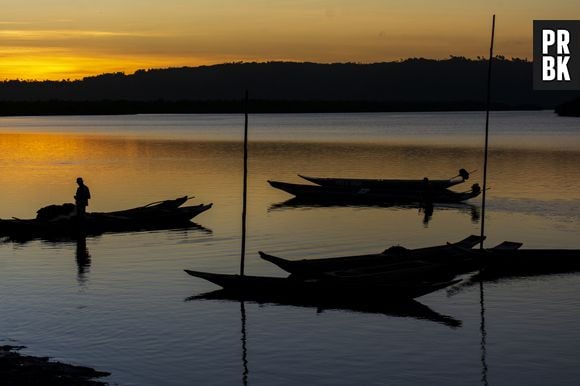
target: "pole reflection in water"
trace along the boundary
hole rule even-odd
[[[241,327],[242,359],[243,369],[242,378],[242,382],[244,386],[248,386],[248,375],[249,373],[247,355],[247,350],[246,343],[247,345],[246,326],[246,319],[245,302],[240,300],[241,322]]]
[[[489,385],[487,377],[488,367],[486,361],[486,339],[485,318],[484,291],[483,280],[480,280],[480,311],[481,320],[480,324],[481,340],[480,344],[481,346],[481,362],[482,366],[481,381],[484,386],[488,386]]]
[[[87,247],[86,242],[86,237],[80,234],[76,242],[76,252],[77,274],[77,280],[80,286],[84,286],[89,278],[87,276],[90,271],[91,261],[91,256]]]
[[[344,302],[339,299],[323,301],[309,301],[302,299],[273,297],[266,294],[258,296],[250,296],[246,294],[233,293],[222,289],[185,298],[186,302],[205,300],[239,302],[240,306],[242,359],[242,385],[247,386],[249,382],[249,374],[247,342],[247,321],[245,305],[246,301],[259,305],[267,304],[275,306],[288,306],[308,308],[313,308],[319,313],[329,310],[363,313],[381,314],[391,317],[397,317],[408,318],[438,323],[454,329],[462,327],[462,321],[456,319],[451,316],[439,314],[425,305],[414,300],[410,300],[402,302],[358,302],[354,303]]]

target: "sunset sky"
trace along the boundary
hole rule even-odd
[[[548,1],[526,0],[505,1],[425,0],[205,0],[31,0],[10,1],[0,0],[0,79],[75,79],[102,73],[119,71],[131,73],[138,69],[190,66],[238,61],[265,61],[276,60],[326,62],[379,62],[411,57],[445,58],[451,55],[472,57],[485,56],[488,50],[491,19],[493,13],[497,14],[496,53],[508,57],[531,58],[532,20],[537,19],[580,19],[578,0],[556,0]]]

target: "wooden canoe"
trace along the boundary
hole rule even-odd
[[[399,246],[393,246],[380,253],[363,255],[312,259],[290,260],[267,254],[263,252],[259,252],[260,256],[265,260],[270,262],[278,266],[282,269],[292,274],[299,275],[317,275],[324,272],[336,271],[362,267],[368,267],[398,262],[410,259],[421,259],[427,261],[437,259],[437,261],[441,261],[453,255],[460,253],[458,249],[462,248],[469,249],[480,243],[481,239],[480,236],[471,235],[466,238],[458,242],[454,243],[415,249],[409,249]]]
[[[465,169],[461,169],[456,177],[439,180],[409,179],[370,179],[348,178],[325,178],[305,176],[299,174],[298,176],[308,181],[324,187],[337,188],[351,187],[358,188],[368,188],[388,190],[401,190],[405,191],[414,190],[424,190],[427,181],[430,188],[436,190],[441,190],[462,183],[469,178],[469,174]]]
[[[455,192],[447,189],[430,191],[427,195],[424,190],[398,190],[394,191],[374,188],[342,187],[330,187],[314,185],[309,185],[289,183],[269,180],[268,182],[272,187],[286,192],[298,198],[314,201],[314,200],[327,203],[347,203],[370,204],[407,203],[457,203],[465,201],[478,196],[482,191],[476,183],[471,190],[463,192]]]
[[[363,299],[368,298],[389,300],[393,301],[416,298],[457,283],[459,281],[427,282],[414,280],[405,282],[392,282],[378,279],[371,281],[353,279],[329,278],[310,280],[304,280],[288,277],[288,278],[222,274],[185,270],[189,275],[207,280],[233,293],[258,294],[266,293],[273,296],[319,299],[325,299],[338,297],[342,299]]]
[[[87,235],[100,234],[106,232],[120,232],[150,229],[163,229],[191,224],[190,220],[211,208],[212,204],[203,204],[192,206],[179,206],[187,201],[188,197],[182,197],[175,200],[168,200],[150,205],[120,211],[87,213],[83,221],[79,222],[75,215],[59,216],[52,219],[20,219],[0,220],[0,236],[7,236],[12,239],[23,240],[40,237],[73,236],[80,234]]]

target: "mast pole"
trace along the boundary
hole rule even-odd
[[[243,167],[243,189],[242,212],[242,228],[241,251],[240,272],[240,276],[244,276],[245,257],[246,243],[246,228],[247,206],[247,186],[248,164],[248,107],[249,103],[248,90],[245,90],[245,97],[244,108],[245,112],[244,129],[244,144]]]
[[[494,13],[492,20],[491,40],[488,65],[487,84],[486,111],[485,134],[485,143],[484,158],[483,177],[482,200],[481,234],[480,250],[484,248],[485,226],[485,218],[487,179],[488,152],[489,132],[489,121],[491,85],[492,63],[494,42],[495,20],[495,15]]]

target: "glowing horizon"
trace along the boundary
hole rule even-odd
[[[467,3],[457,0],[443,0],[435,5],[423,0],[411,1],[395,0],[387,4],[378,0],[309,0],[279,1],[274,4],[265,0],[249,0],[243,3],[233,0],[227,0],[217,3],[207,0],[186,1],[170,0],[163,2],[126,0],[122,2],[103,0],[97,4],[81,1],[72,6],[66,0],[41,1],[23,0],[17,4],[4,6],[0,22],[0,79],[45,80],[80,79],[84,77],[114,72],[132,73],[140,69],[208,65],[232,62],[250,62],[285,61],[326,63],[345,62],[374,63],[417,57],[444,59],[452,55],[473,58],[487,55],[492,12],[498,14],[496,52],[501,55],[532,60],[531,29],[533,19],[580,19],[580,8],[564,0],[553,0],[549,6],[537,0],[516,0],[507,5],[500,1]]]

